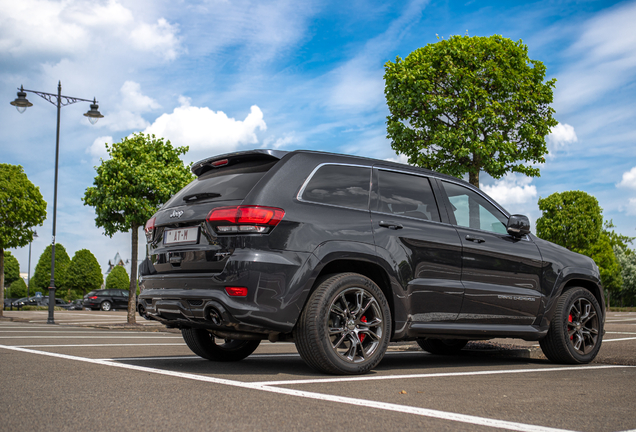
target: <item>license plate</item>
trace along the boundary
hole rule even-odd
[[[189,228],[170,229],[164,230],[164,244],[180,244],[197,243],[198,237],[198,227],[187,227]]]

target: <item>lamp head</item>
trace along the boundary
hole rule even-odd
[[[23,87],[22,85],[17,95],[18,97],[13,101],[9,103],[14,106],[15,106],[19,113],[23,113],[26,109],[27,108],[32,106],[33,104],[29,102],[26,98],[26,92],[24,92]]]
[[[90,106],[90,110],[84,114],[88,119],[93,126],[99,119],[104,117],[98,110],[98,105],[96,102],[95,97],[93,102]]]

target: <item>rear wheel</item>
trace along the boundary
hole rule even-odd
[[[100,306],[101,310],[104,311],[109,311],[112,309],[112,305],[110,301],[103,301]]]
[[[214,335],[205,329],[182,329],[182,335],[189,348],[196,354],[201,357],[212,361],[229,362],[242,360],[252,354],[260,344],[260,340],[249,340],[225,339],[223,343],[217,344]]]
[[[417,343],[423,350],[436,355],[453,355],[458,353],[465,347],[469,340],[451,339],[430,339],[417,339]]]
[[[298,322],[296,333],[296,346],[303,360],[311,367],[319,371],[334,374],[359,374],[368,372],[381,361],[387,348],[391,332],[391,315],[387,300],[379,287],[371,280],[361,275],[353,273],[341,273],[333,276],[323,281],[312,294]]]
[[[594,296],[589,290],[582,288],[572,288],[561,295],[557,303],[557,309],[545,338],[540,341],[540,345],[547,358],[555,363],[578,364],[591,362],[597,355],[601,345],[603,332],[602,323],[603,323],[601,307]]]

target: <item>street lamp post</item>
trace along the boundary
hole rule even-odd
[[[48,324],[54,324],[55,288],[54,274],[55,264],[55,247],[56,225],[57,192],[58,174],[59,148],[60,121],[61,107],[82,101],[91,103],[89,111],[83,115],[89,119],[91,124],[95,124],[99,118],[104,117],[98,110],[97,101],[72,97],[61,95],[61,82],[59,82],[57,94],[48,93],[31,90],[25,90],[22,86],[18,89],[17,98],[13,101],[9,103],[17,108],[18,112],[22,113],[33,104],[26,99],[26,92],[34,93],[48,101],[57,107],[56,153],[55,158],[54,192],[52,237],[51,250],[51,271],[49,291],[49,297]]]
[[[33,241],[29,242],[29,252],[28,263],[27,284],[27,302],[30,297],[30,280],[31,260],[31,246],[32,242]],[[37,232],[38,231],[34,231],[34,238],[38,238]]]

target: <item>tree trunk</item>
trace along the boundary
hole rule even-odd
[[[5,280],[4,275],[4,249],[0,247],[0,301],[2,305],[0,309],[0,317],[3,316],[4,302],[4,284]]]
[[[139,225],[133,224],[132,229],[132,240],[131,263],[130,283],[129,290],[129,297],[127,319],[128,324],[136,324],[136,301],[137,279],[137,266],[138,244],[138,233]]]
[[[473,153],[472,166],[473,171],[469,171],[469,183],[478,188],[480,187],[479,182],[479,177],[481,165],[481,161],[479,156],[475,153]]]

